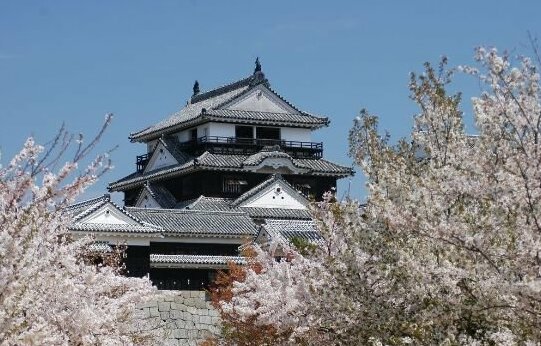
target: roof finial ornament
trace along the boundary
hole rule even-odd
[[[193,96],[194,96],[200,93],[200,90],[199,83],[196,79],[195,82],[193,86]]]
[[[254,74],[258,72],[261,72],[262,69],[261,64],[259,60],[259,57],[257,57],[255,63],[255,65]]]

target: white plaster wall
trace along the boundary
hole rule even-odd
[[[235,137],[235,124],[219,123],[212,122],[207,124],[209,129],[209,136]]]
[[[147,190],[145,190],[143,194],[140,197],[135,206],[137,207],[144,208],[160,208],[160,206]]]
[[[80,223],[101,224],[132,224],[135,222],[127,216],[120,212],[115,208],[109,205],[105,205],[97,211],[79,221]]]
[[[226,108],[236,110],[254,111],[278,113],[298,113],[296,111],[263,86],[260,85],[248,94],[238,100],[233,101],[232,103],[226,106]]]
[[[167,166],[176,164],[178,163],[176,160],[162,144],[159,144],[155,152],[152,156],[146,168],[145,167],[145,172],[148,172],[160,168]]]
[[[283,140],[294,141],[311,142],[311,131],[310,129],[298,128],[282,127],[284,128],[281,128],[281,139]]]
[[[290,194],[290,189],[283,184],[277,183],[273,184],[271,188],[266,190],[257,197],[247,203],[242,205],[244,207],[273,208],[294,209],[306,209],[306,207],[296,198]],[[276,191],[279,187],[280,191]]]

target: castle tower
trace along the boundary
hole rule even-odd
[[[130,135],[129,140],[146,144],[147,151],[136,158],[135,172],[108,185],[110,192],[124,192],[124,206],[115,205],[107,196],[73,205],[70,210],[74,218],[72,232],[80,235],[91,233],[107,247],[122,242],[128,243],[127,266],[129,275],[140,276],[147,274],[160,289],[200,289],[211,281],[217,269],[225,268],[229,261],[244,263],[238,249],[244,243],[274,236],[288,242],[293,237],[301,237],[311,241],[317,238],[307,207],[309,198],[320,199],[324,192],[336,187],[336,180],[353,174],[352,169],[323,159],[323,144],[311,140],[311,132],[329,124],[328,118],[314,115],[301,110],[272,89],[257,59],[254,73],[241,80],[201,93],[199,82],[194,83],[192,96],[184,108],[162,121]]]

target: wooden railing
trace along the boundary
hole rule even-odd
[[[139,172],[143,171],[148,163],[150,154],[148,152],[147,154],[139,155],[136,158],[136,162],[137,172]]]
[[[204,136],[193,140],[181,143],[179,144],[188,146],[206,143],[225,144],[251,145],[260,147],[277,145],[281,147],[288,148],[310,149],[319,150],[323,150],[323,144],[320,142],[311,142],[295,141],[276,139],[241,138],[234,137],[212,136]]]
[[[218,136],[204,136],[189,141],[176,143],[176,148],[180,151],[185,151],[191,154],[198,155],[206,150],[217,153],[232,154],[252,154],[257,152],[264,147],[271,147],[276,146],[291,155],[297,158],[321,158],[323,151],[323,143],[319,142],[312,142],[296,141],[276,139],[242,138]],[[151,153],[137,156],[136,161],[137,171],[140,172],[144,170],[150,158]]]

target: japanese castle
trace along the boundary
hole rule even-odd
[[[146,152],[136,157],[135,172],[108,185],[109,192],[124,192],[124,206],[117,205],[107,195],[73,205],[68,210],[72,217],[71,232],[77,235],[93,235],[96,240],[95,247],[107,251],[118,244],[127,244],[126,257],[126,271],[129,276],[148,276],[159,289],[197,290],[205,287],[213,280],[216,270],[226,268],[229,262],[244,263],[238,247],[250,242],[267,243],[271,240],[290,241],[296,237],[310,241],[317,241],[318,236],[308,210],[309,198],[320,199],[323,193],[336,187],[336,180],[354,174],[351,168],[333,163],[323,158],[323,144],[311,141],[312,131],[330,124],[328,118],[314,115],[299,109],[274,90],[262,71],[258,60],[251,76],[202,93],[196,80],[192,94],[185,107],[159,123],[130,134],[129,140],[146,144]]]

